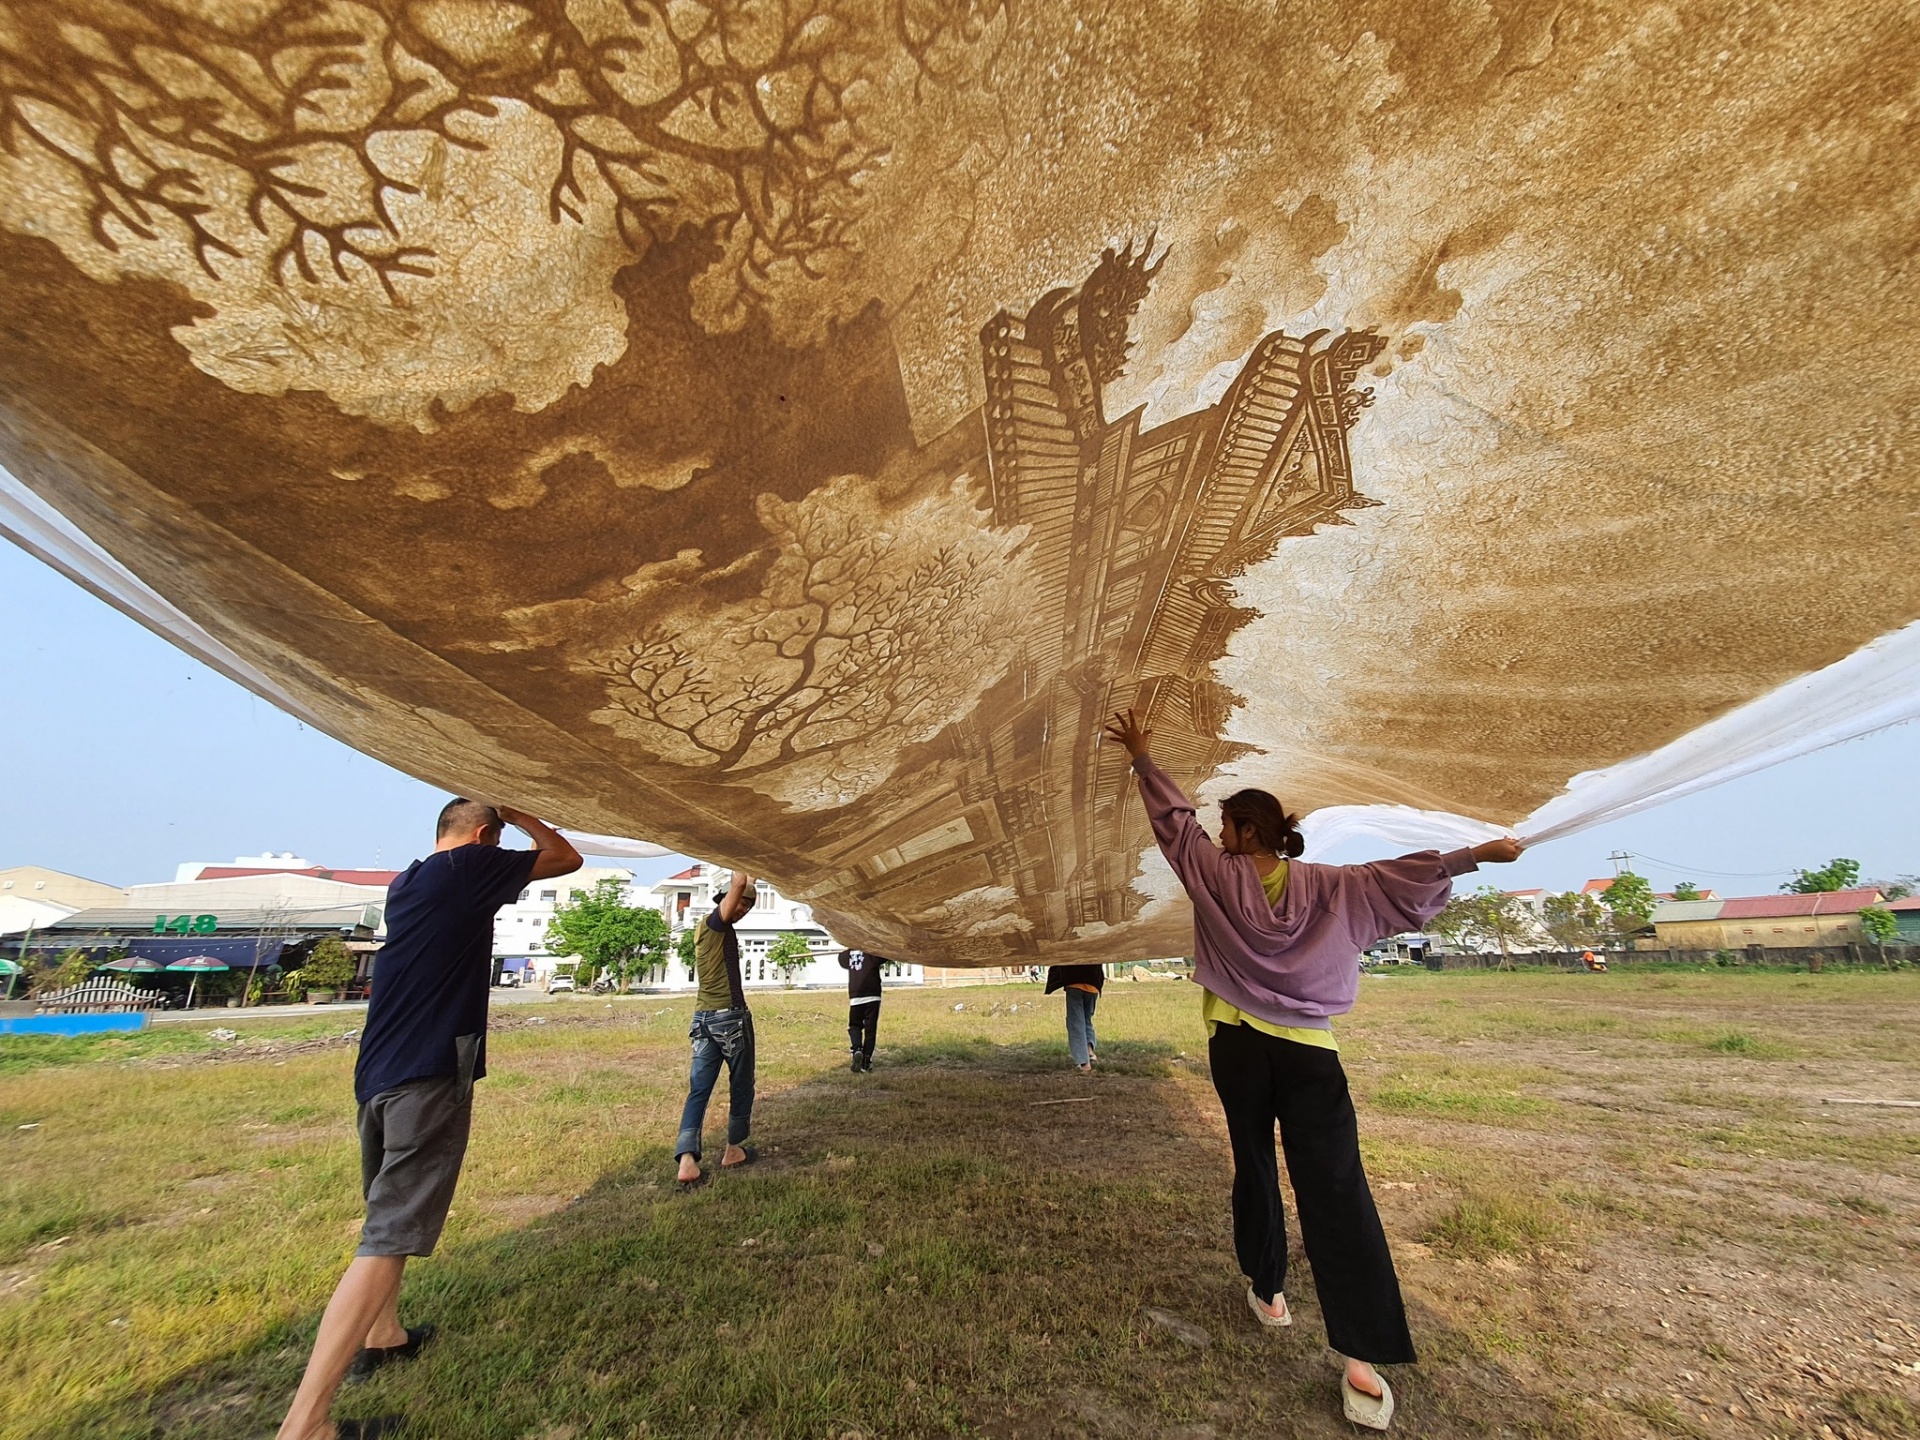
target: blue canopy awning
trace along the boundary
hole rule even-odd
[[[115,948],[166,964],[195,955],[208,955],[225,962],[233,970],[276,967],[288,941],[281,939],[256,940],[252,937],[224,939],[213,936],[189,935],[185,936],[150,936],[132,937],[115,943]]]

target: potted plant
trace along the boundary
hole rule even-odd
[[[357,974],[357,964],[352,954],[338,937],[327,937],[318,943],[298,972],[296,980],[311,1005],[329,1003],[337,999],[340,992],[351,985]]]

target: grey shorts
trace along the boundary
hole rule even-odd
[[[366,1216],[357,1256],[426,1256],[433,1252],[445,1223],[469,1140],[473,1092],[453,1075],[409,1081],[374,1096],[359,1107],[358,1122]]]

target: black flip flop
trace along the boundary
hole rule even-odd
[[[686,1194],[695,1191],[709,1183],[711,1176],[709,1172],[702,1171],[695,1179],[683,1181],[676,1179],[675,1185],[677,1193]]]
[[[402,1345],[387,1347],[367,1347],[360,1350],[350,1366],[346,1379],[350,1384],[366,1381],[381,1368],[390,1363],[413,1360],[437,1332],[433,1325],[407,1328],[407,1339]]]
[[[405,1417],[400,1415],[388,1415],[360,1420],[338,1420],[334,1422],[336,1436],[341,1440],[389,1440],[400,1435],[406,1424]]]

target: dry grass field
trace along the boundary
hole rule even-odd
[[[1060,1003],[1035,987],[891,993],[873,1076],[847,1074],[841,998],[808,992],[759,995],[761,1164],[682,1196],[671,1185],[671,1139],[684,1081],[687,999],[576,1000],[499,1012],[467,1172],[441,1253],[411,1271],[402,1314],[442,1327],[423,1358],[343,1397],[341,1414],[410,1413],[415,1436],[491,1440],[778,1436],[1209,1437],[1352,1434],[1342,1420],[1305,1265],[1288,1282],[1300,1324],[1268,1335],[1247,1314],[1228,1236],[1226,1149],[1190,985],[1113,982],[1100,1007],[1103,1071],[1083,1078],[1066,1067]],[[1920,1098],[1920,974],[1410,974],[1370,980],[1340,1035],[1424,1363],[1397,1373],[1402,1435],[1441,1437],[1920,1437],[1920,1109],[1822,1102]],[[352,1016],[255,1023],[236,1044],[181,1029],[109,1041],[0,1040],[0,1434],[13,1437],[268,1436],[357,1227],[357,1170],[350,1090]],[[1151,1307],[1205,1331],[1198,1347],[1146,1316]]]

